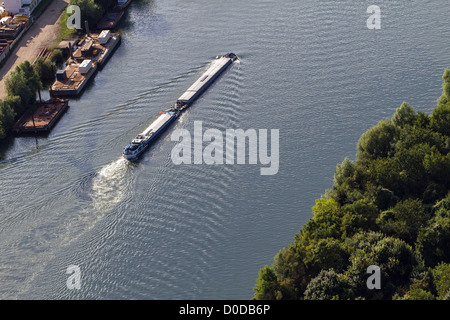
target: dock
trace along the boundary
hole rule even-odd
[[[103,67],[121,41],[121,36],[117,33],[113,33],[106,29],[99,34],[91,34],[87,35],[77,43],[76,47],[73,49],[71,43],[69,48],[70,58],[67,60],[65,69],[56,71],[56,80],[51,87],[50,93],[52,97],[72,97],[80,95],[86,85],[95,73],[97,69]]]
[[[7,57],[17,42],[19,42],[21,38],[28,28],[30,24],[29,20],[14,19],[10,17],[7,17],[0,19],[5,21],[0,24],[0,62],[7,58]]]
[[[28,111],[16,122],[12,129],[13,134],[18,135],[35,133],[45,133],[50,131],[54,126],[60,118],[66,111],[69,107],[68,100],[64,99],[53,99],[40,103],[37,109],[33,112]]]
[[[82,39],[79,42],[71,57],[74,61],[81,62],[84,60],[90,60],[94,63],[98,64],[98,66],[102,68],[109,58],[111,54],[117,47],[121,41],[121,37],[119,33],[115,33],[108,30],[105,30],[98,34],[95,33],[87,35]]]
[[[69,63],[64,70],[58,70],[56,76],[58,77],[51,87],[50,92],[51,97],[61,97],[78,96],[82,91],[88,82],[97,70],[98,65],[94,63],[90,60],[84,60],[82,63],[72,62]]]

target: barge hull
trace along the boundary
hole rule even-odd
[[[157,140],[157,139],[169,126],[179,115],[179,110],[174,112],[166,113],[160,116],[154,121],[152,123],[149,127],[145,129],[141,135],[145,135],[150,133],[152,131],[154,132],[150,138],[145,142],[144,147],[140,151],[140,152],[134,155],[127,155],[125,151],[123,155],[127,160],[133,161],[137,160],[142,153],[151,145]]]
[[[229,57],[223,56],[213,61],[207,71],[203,73],[201,77],[181,96],[177,101],[177,104],[180,105],[188,106],[194,102],[218,77],[235,59]]]

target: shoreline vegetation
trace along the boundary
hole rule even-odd
[[[294,237],[293,243],[276,254],[273,265],[261,268],[254,289],[254,300],[286,300],[290,299],[317,300],[450,300],[450,88],[450,69],[446,69],[443,76],[443,92],[430,116],[420,111],[416,113],[412,106],[405,102],[398,108],[392,118],[381,121],[362,135],[357,144],[356,162],[346,159],[336,167],[333,186],[312,207],[313,216]],[[371,274],[367,269],[375,264],[381,272],[381,288],[370,290],[366,284]]]
[[[62,65],[67,58],[62,49],[56,46],[50,48],[46,48],[46,53],[45,57],[38,56],[35,61],[31,62],[27,60],[19,65],[5,77],[5,81],[6,97],[0,101],[0,142],[11,134],[11,128],[20,117],[26,113],[37,109],[41,100],[41,90],[49,88],[56,79],[56,71],[58,67]],[[96,25],[109,10],[118,4],[117,0],[70,0],[69,5],[79,5],[81,12],[81,16],[88,22],[89,28],[95,30]],[[68,28],[66,22],[69,16],[65,9],[58,22],[59,26],[59,35],[55,40],[59,43],[66,39],[81,38],[86,32],[84,22],[81,30],[71,29]],[[42,6],[39,15],[48,5],[50,1],[45,1],[46,6]]]

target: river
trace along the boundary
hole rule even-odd
[[[48,136],[13,138],[0,147],[0,299],[250,299],[260,267],[272,264],[274,255],[293,240],[293,236],[312,215],[313,202],[332,186],[335,166],[346,157],[354,159],[358,137],[378,121],[391,116],[404,100],[417,110],[431,113],[441,92],[442,75],[450,60],[448,36],[446,1],[346,0],[339,1],[289,0],[277,1],[137,0],[132,3],[120,28],[122,43],[104,68],[99,72],[80,98],[70,100],[70,108]],[[171,132],[180,128],[193,132],[195,121],[202,121],[203,129],[279,129],[279,169],[276,175],[260,175],[260,164],[174,164],[170,155],[177,142],[171,141]],[[123,147],[155,118],[158,112],[167,108],[197,79],[215,57],[232,51],[240,57],[200,99],[196,101],[137,163],[129,163],[121,158]],[[366,10],[372,4],[381,8],[381,30],[368,30],[366,22],[370,15]],[[81,274],[80,290],[68,290],[66,268],[77,265]]]

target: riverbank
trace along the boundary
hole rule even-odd
[[[70,0],[54,0],[32,25],[28,31],[24,34],[19,42],[10,54],[10,55],[0,69],[0,99],[4,99],[6,96],[6,92],[4,82],[6,76],[20,64],[27,60],[32,61],[36,58],[42,48],[51,47],[57,45],[57,40],[59,36],[60,28],[59,22],[64,11]]]

